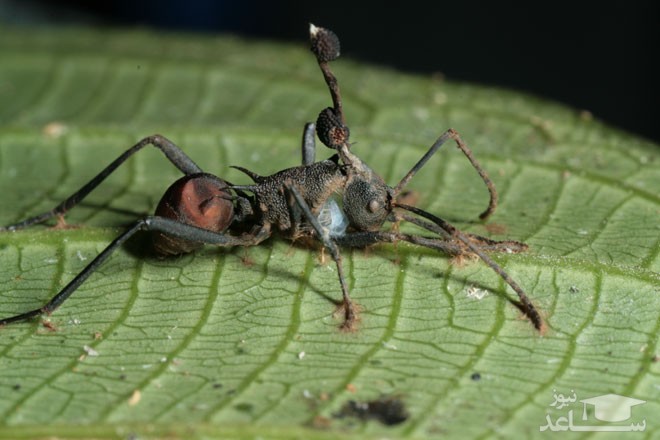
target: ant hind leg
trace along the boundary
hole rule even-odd
[[[147,145],[152,145],[161,150],[170,162],[186,175],[198,173],[202,173],[202,169],[197,165],[177,146],[172,142],[163,136],[157,134],[144,138],[123,153],[86,184],[51,210],[5,227],[0,227],[0,231],[13,231],[21,229],[37,224],[42,223],[54,217],[58,217],[58,222],[61,222],[65,214],[79,203],[132,155]]]
[[[270,231],[269,227],[263,227],[251,235],[233,236],[200,228],[163,217],[151,216],[139,220],[115,239],[60,291],[42,307],[0,320],[0,326],[16,322],[32,319],[44,313],[50,314],[72,295],[111,255],[119,247],[139,231],[146,231],[159,232],[185,241],[221,246],[249,246],[256,245],[270,236]]]

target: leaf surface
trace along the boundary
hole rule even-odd
[[[250,249],[212,249],[171,260],[157,260],[148,256],[149,237],[138,237],[116,254],[49,318],[55,332],[34,321],[0,328],[0,431],[17,438],[161,436],[244,438],[331,438],[338,433],[356,437],[431,438],[537,437],[542,426],[572,409],[581,416],[581,403],[559,410],[550,406],[556,393],[584,398],[613,393],[647,401],[633,410],[632,422],[645,420],[648,439],[658,435],[660,404],[658,337],[660,318],[660,158],[658,146],[605,126],[584,113],[506,90],[432,80],[341,60],[333,65],[342,88],[355,151],[393,186],[447,127],[458,130],[492,177],[502,198],[496,214],[485,225],[475,220],[487,203],[487,190],[454,146],[443,148],[410,183],[420,206],[474,233],[527,242],[531,251],[521,255],[492,255],[529,294],[548,322],[548,332],[541,337],[508,300],[514,295],[492,271],[479,262],[456,264],[445,256],[401,244],[343,253],[352,295],[362,308],[359,332],[341,334],[332,313],[340,294],[334,265],[321,262],[319,253],[276,239]],[[240,165],[264,175],[299,164],[301,127],[331,103],[315,61],[304,48],[221,38],[158,35],[144,32],[80,30],[25,31],[4,29],[0,41],[0,224],[9,224],[52,208],[140,138],[159,132],[176,142],[205,170],[237,183],[248,180],[228,165]],[[14,233],[0,233],[0,317],[36,308],[50,298],[132,221],[153,211],[162,193],[179,174],[157,151],[146,150],[133,157],[66,218],[75,229],[55,230],[40,226]],[[397,426],[336,416],[350,400],[364,402],[383,397],[401,399],[410,418]],[[319,145],[318,158],[331,155]]]

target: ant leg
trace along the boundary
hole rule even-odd
[[[467,236],[450,225],[448,229],[463,245],[453,240],[441,239],[393,232],[379,231],[355,232],[346,234],[337,238],[337,242],[340,246],[361,248],[380,243],[395,243],[399,241],[404,241],[439,251],[454,256],[465,254],[465,246],[483,261],[494,271],[519,295],[520,303],[513,303],[529,318],[536,329],[543,334],[545,330],[545,323],[533,304],[519,285],[496,263],[487,255],[484,251],[501,251],[500,245],[506,245],[507,242],[497,242],[489,240],[484,246],[478,245],[471,240],[472,236]],[[511,242],[515,244],[519,242]]]
[[[315,163],[315,123],[306,123],[304,128],[302,140],[302,165],[306,166]]]
[[[526,251],[529,247],[524,243],[513,240],[504,240],[500,241],[474,234],[466,233],[461,233],[480,249],[489,252],[520,253]],[[445,221],[445,226],[449,226],[446,230],[439,227],[437,224],[424,221],[415,217],[404,215],[398,218],[395,214],[393,221],[406,220],[426,230],[437,233],[444,237],[444,241],[448,241],[457,242],[450,233],[456,229]],[[465,245],[458,245],[463,250],[453,255],[459,255],[465,253]]]
[[[350,232],[335,238],[338,245],[342,247],[357,248],[363,248],[382,243],[396,243],[400,241],[404,241],[425,247],[453,256],[460,255],[465,253],[464,247],[450,239],[440,239],[433,237],[427,237],[396,232],[386,231],[360,231],[356,232]]]
[[[49,211],[14,224],[4,227],[0,227],[0,231],[13,231],[41,223],[51,218],[58,216],[62,216],[68,211],[79,203],[92,191],[133,154],[140,150],[147,145],[153,145],[162,151],[170,162],[186,175],[202,172],[201,168],[197,165],[177,146],[166,138],[160,135],[153,135],[143,139],[126,151],[111,163],[97,175],[76,192],[51,210]]]
[[[286,188],[293,196],[297,204],[302,211],[305,217],[314,229],[319,239],[329,251],[337,266],[338,276],[342,292],[343,300],[342,304],[345,314],[345,320],[340,329],[349,331],[354,329],[357,316],[355,307],[350,297],[348,288],[343,270],[342,259],[337,243],[329,236],[328,231],[323,228],[296,187],[287,182]]]
[[[481,177],[488,189],[490,196],[489,204],[486,210],[479,215],[480,219],[484,220],[490,216],[495,210],[497,205],[498,197],[495,187],[485,171],[478,162],[469,148],[454,129],[449,129],[439,137],[425,154],[401,180],[394,189],[395,194],[399,194],[400,192],[410,180],[426,163],[435,152],[448,140],[452,139],[456,142],[457,146],[464,154]]]
[[[409,211],[433,222],[426,224],[428,230],[444,235],[448,234],[460,241],[469,249],[469,251],[476,255],[505,281],[518,295],[520,302],[518,306],[527,317],[531,320],[534,327],[542,333],[545,331],[545,324],[539,313],[522,288],[494,261],[477,245],[470,240],[466,235],[446,221],[430,213],[415,207],[402,204],[397,204],[398,207]],[[402,215],[404,220],[419,224],[413,221],[413,217]]]
[[[400,241],[405,241],[409,243],[426,247],[452,256],[464,253],[463,247],[451,240],[420,236],[388,231],[360,231],[356,232],[350,232],[335,238],[338,245],[343,247],[358,248],[364,248],[373,245],[383,243],[396,243]]]
[[[386,231],[361,231],[357,232],[350,232],[334,238],[340,247],[363,248],[382,243],[395,243],[402,241],[432,249],[450,256],[460,256],[466,254],[465,245],[461,242],[452,238],[440,238]],[[472,235],[464,234],[481,250],[485,252],[494,252],[517,253],[521,252],[526,249],[526,245],[523,249],[516,247],[522,243],[511,241],[497,241],[486,239],[486,242],[475,242]]]
[[[135,234],[140,231],[146,231],[159,232],[189,241],[220,246],[249,246],[256,245],[270,236],[270,227],[263,227],[252,235],[247,234],[239,237],[222,234],[193,226],[163,217],[151,216],[138,221],[114,240],[59,292],[47,303],[40,308],[0,320],[0,326],[15,322],[27,320],[45,313],[50,314],[62,304],[85,281],[107,260],[110,255]]]
[[[546,327],[540,315],[523,290],[506,272],[485,253],[491,251],[503,251],[500,245],[507,246],[507,242],[496,242],[480,245],[475,243],[459,231],[450,226],[452,233],[462,244],[458,244],[455,240],[443,239],[391,232],[381,231],[353,232],[337,238],[337,242],[340,246],[361,248],[380,243],[395,243],[399,241],[404,241],[432,249],[454,256],[465,254],[465,247],[480,258],[506,282],[519,295],[520,303],[515,303],[532,322],[536,329],[543,333]],[[411,220],[406,215],[406,220]],[[515,244],[519,242],[511,242]]]

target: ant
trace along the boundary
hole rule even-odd
[[[0,320],[0,326],[52,313],[118,248],[139,231],[151,231],[154,251],[162,257],[192,252],[206,244],[225,247],[258,245],[275,233],[293,241],[306,239],[320,241],[335,262],[342,295],[341,310],[344,315],[341,330],[354,330],[358,319],[356,306],[349,295],[339,248],[361,248],[380,243],[394,243],[402,241],[436,250],[452,256],[476,255],[502,278],[518,295],[520,302],[515,304],[540,332],[545,328],[542,318],[523,290],[503,269],[488,256],[487,252],[523,252],[528,246],[517,241],[497,241],[460,231],[443,219],[423,210],[399,201],[405,186],[443,144],[452,139],[481,177],[489,191],[491,202],[479,218],[486,219],[494,212],[498,201],[495,187],[457,132],[451,128],[442,134],[422,157],[393,188],[351,151],[350,132],[345,120],[339,85],[328,64],[340,56],[339,38],[330,30],[310,25],[311,47],[331,95],[333,106],[321,111],[316,122],[305,124],[302,142],[302,165],[286,169],[265,177],[241,167],[234,167],[251,178],[253,184],[237,185],[205,172],[174,143],[160,135],[147,136],[122,154],[79,190],[50,211],[0,229],[7,231],[15,231],[56,217],[60,219],[132,155],[148,145],[158,148],[184,175],[167,189],[154,214],[137,221],[114,240],[59,292],[42,307]],[[328,159],[315,162],[315,132],[323,144],[336,152]],[[402,221],[409,222],[435,235],[425,236],[398,232],[397,225]],[[396,226],[390,230],[383,230],[386,221]]]

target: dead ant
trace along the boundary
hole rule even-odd
[[[50,211],[3,228],[7,231],[14,231],[57,217],[61,219],[65,213],[79,203],[109,175],[133,154],[149,144],[158,148],[184,175],[167,189],[153,215],[137,221],[113,241],[67,285],[42,307],[0,320],[0,325],[26,320],[54,311],[121,245],[139,231],[151,231],[155,253],[164,256],[190,253],[205,244],[225,247],[258,245],[276,232],[290,240],[313,239],[320,241],[336,264],[343,299],[341,305],[344,313],[343,330],[354,330],[357,318],[356,307],[350,297],[343,269],[340,247],[362,248],[379,243],[409,242],[455,256],[475,254],[495,271],[518,295],[520,302],[516,304],[540,331],[544,326],[541,316],[521,288],[486,252],[522,252],[527,245],[514,241],[498,241],[462,232],[444,220],[419,208],[399,202],[397,198],[411,179],[446,141],[453,140],[482,178],[490,193],[490,205],[479,217],[484,220],[493,213],[497,204],[497,194],[493,184],[456,131],[450,129],[440,136],[426,153],[395,186],[391,187],[351,151],[338,83],[328,64],[339,57],[339,38],[331,31],[310,24],[311,50],[315,55],[331,95],[334,106],[322,110],[315,124],[305,124],[302,145],[302,165],[286,169],[269,176],[261,176],[242,167],[235,167],[254,180],[250,185],[234,185],[216,176],[206,173],[172,142],[160,135],[146,137],[122,154],[79,190]],[[405,220],[434,234],[432,237],[382,230],[385,221],[395,224]],[[337,152],[329,159],[315,162],[315,132],[324,145]],[[335,197],[341,201],[341,207],[335,202]]]

